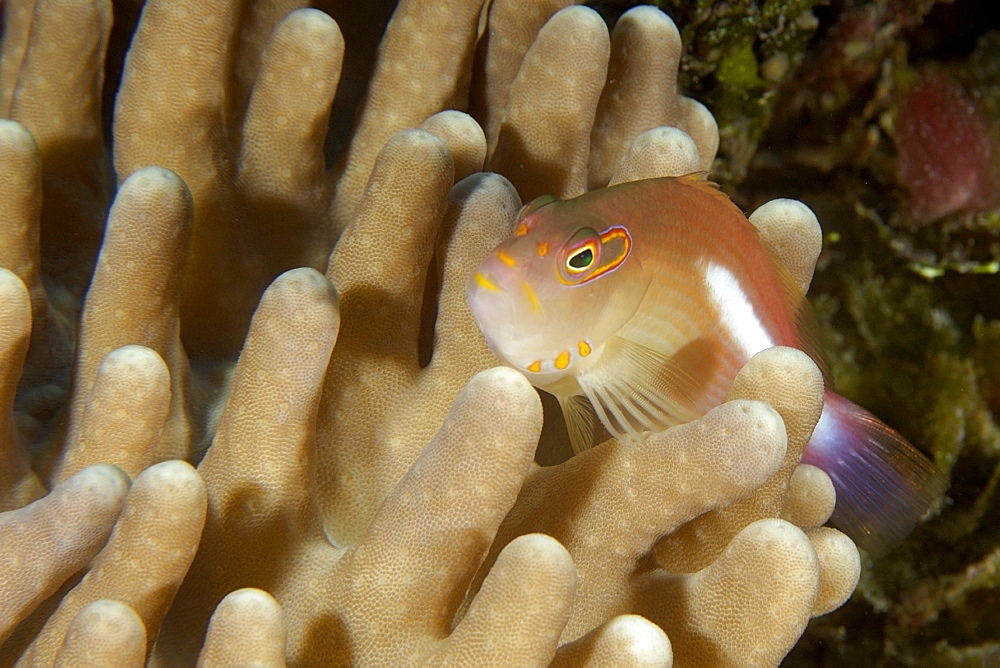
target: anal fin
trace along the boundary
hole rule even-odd
[[[574,453],[578,454],[594,445],[596,422],[597,418],[590,402],[585,396],[575,395],[566,398],[558,397],[559,402],[564,416],[570,440]]]

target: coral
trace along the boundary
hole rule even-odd
[[[73,371],[73,389],[67,409],[64,443],[65,455],[56,468],[55,479],[62,479],[92,463],[113,461],[133,477],[158,460],[191,457],[192,430],[190,374],[186,352],[181,344],[179,310],[181,275],[188,249],[192,207],[190,194],[176,174],[159,167],[149,167],[132,174],[121,186],[109,212],[104,239],[82,309],[77,337],[79,350]],[[120,414],[108,412],[105,405],[117,406]]]
[[[22,506],[45,493],[41,482],[31,469],[29,458],[22,447],[22,439],[16,422],[14,410],[15,390],[28,346],[30,326],[30,302],[27,289],[18,277],[9,270],[0,268],[0,302],[5,306],[0,313],[0,368],[2,372],[0,379],[0,396],[3,400],[0,409],[0,461],[4,462],[0,470],[0,509],[8,510]]]
[[[263,665],[282,665],[285,661],[286,637],[287,631],[280,607],[268,593],[254,589],[239,589],[227,595],[217,607],[206,635],[204,646],[199,654],[198,665],[216,665],[220,663],[247,664],[256,662]]]
[[[237,350],[261,290],[282,270],[297,266],[321,267],[332,241],[332,231],[324,227],[331,186],[325,172],[322,139],[342,62],[343,40],[335,23],[326,14],[308,8],[291,12],[276,25],[262,28],[270,37],[260,56],[255,78],[250,82],[238,80],[230,66],[241,42],[236,38],[236,2],[220,3],[209,11],[199,2],[146,2],[129,50],[115,106],[114,131],[114,163],[119,180],[146,166],[155,165],[174,170],[189,187],[194,205],[191,245],[186,257],[180,309],[184,344],[200,353],[225,355]],[[262,29],[251,21],[272,18],[256,12],[240,36]],[[246,108],[226,109],[228,99],[247,97]]]
[[[437,429],[457,392],[474,373],[494,364],[464,305],[464,281],[478,259],[511,230],[512,218],[520,203],[507,182],[497,177],[475,176],[457,186],[452,203],[447,202],[453,179],[450,152],[439,139],[421,130],[396,134],[384,148],[374,168],[372,180],[351,226],[346,230],[331,257],[328,275],[340,292],[343,329],[332,358],[317,425],[318,442],[338,447],[320,447],[316,463],[321,507],[330,539],[343,546],[357,539],[388,491],[409,467]],[[439,227],[446,233],[446,245],[437,251],[440,284],[432,357],[422,368],[419,362],[421,302]],[[392,225],[395,220],[406,220],[406,227]],[[393,388],[387,394],[374,388]]]
[[[146,633],[141,619],[131,608],[119,601],[102,599],[87,605],[75,616],[66,632],[66,636],[56,655],[54,663],[58,665],[141,665],[145,659]]]
[[[42,268],[64,288],[76,295],[83,293],[100,240],[106,211],[113,192],[113,180],[101,123],[101,90],[103,83],[105,53],[112,21],[111,3],[104,0],[82,3],[47,0],[43,2],[13,2],[4,4],[4,37],[0,70],[0,117],[14,119],[26,126],[33,136],[44,168],[39,176],[25,169],[19,179],[40,179],[46,193],[42,201],[32,201],[31,190],[6,192],[4,197],[25,198],[21,205],[33,207],[40,221],[33,233],[43,249]]]
[[[5,603],[0,625],[0,639],[6,640],[19,622],[69,577],[88,563],[102,548],[116,520],[128,489],[128,480],[119,470],[107,465],[99,465],[81,472],[58,486],[44,498],[22,508],[5,512],[0,518],[0,533],[3,537],[3,596]]]
[[[126,497],[120,516],[105,546],[90,563],[86,575],[64,596],[25,650],[20,655],[20,661],[37,665],[47,665],[53,662],[66,636],[67,630],[84,606],[101,599],[120,601],[134,610],[150,632],[156,629],[176,590],[186,573],[197,547],[205,517],[206,494],[204,484],[191,466],[185,462],[170,461],[151,466],[136,478]],[[142,575],[136,577],[136,566],[141,563]]]
[[[509,538],[530,531],[544,531],[567,546],[580,574],[580,585],[563,640],[573,640],[610,615],[628,611],[640,613],[665,628],[679,663],[776,663],[795,642],[817,605],[820,582],[837,591],[819,605],[828,609],[829,600],[842,601],[855,588],[859,559],[851,541],[839,533],[833,544],[815,545],[803,531],[779,519],[763,519],[785,506],[785,488],[821,406],[822,379],[814,366],[801,351],[774,349],[756,356],[742,371],[728,403],[708,413],[702,420],[655,435],[640,446],[628,441],[610,441],[554,467],[542,468],[528,477],[517,502],[502,524],[493,552]],[[752,622],[738,630],[739,622],[769,608],[769,639],[763,643]],[[770,588],[733,587],[731,577],[747,582],[770,582]],[[828,490],[828,514],[810,518],[806,530],[825,522],[832,507]],[[751,398],[777,405],[783,416],[746,400]],[[817,552],[830,559],[824,572],[817,565]],[[647,498],[662,499],[654,511],[642,501]],[[580,495],[580,480],[587,480],[587,494]],[[656,564],[647,563],[650,552],[655,552]]]
[[[510,227],[522,200],[547,192],[566,197],[609,182],[707,169],[719,143],[714,121],[705,108],[678,93],[679,33],[666,16],[646,7],[625,14],[611,34],[589,8],[504,1],[402,2],[388,26],[353,136],[341,160],[328,170],[322,144],[344,50],[338,26],[328,15],[295,2],[240,3],[148,2],[137,24],[119,87],[110,137],[119,182],[114,202],[99,103],[110,14],[108,2],[63,6],[62,2],[6,2],[0,97],[11,120],[0,122],[0,367],[2,486],[4,558],[18,563],[0,574],[7,609],[0,663],[146,658],[212,662],[385,663],[779,662],[812,617],[837,607],[855,587],[859,554],[839,532],[821,527],[833,506],[828,478],[796,462],[819,407],[820,373],[798,351],[772,350],[749,363],[728,402],[700,420],[639,443],[613,441],[555,466],[535,467],[531,459],[558,459],[559,440],[539,436],[543,416],[537,395],[518,374],[496,368],[468,314],[463,289],[467,271]],[[802,287],[809,285],[818,248],[814,216],[796,203],[779,200],[750,216]]]

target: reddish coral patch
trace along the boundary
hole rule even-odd
[[[923,75],[901,101],[896,121],[896,141],[900,182],[908,189],[911,200],[911,214],[915,222],[926,223],[953,212],[978,212],[987,208],[997,200],[996,163],[997,154],[990,126],[978,106],[955,81],[942,72],[932,71]]]

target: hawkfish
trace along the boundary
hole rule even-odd
[[[563,411],[571,443],[577,452],[593,445],[598,421],[611,436],[640,438],[698,418],[723,401],[739,370],[758,352],[774,346],[791,346],[807,352],[823,369],[822,360],[809,333],[810,309],[796,281],[760,239],[755,227],[717,186],[697,175],[622,183],[564,201],[541,197],[521,209],[513,237],[500,244],[471,275],[466,288],[470,309],[490,348],[502,362],[522,372],[534,386],[556,396]],[[869,552],[882,553],[902,540],[945,489],[945,477],[913,445],[866,410],[834,392],[827,381],[822,412],[801,461],[823,469],[834,483],[837,497],[832,522]]]

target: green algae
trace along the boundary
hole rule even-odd
[[[744,178],[763,134],[773,117],[777,91],[802,61],[806,45],[819,25],[811,11],[819,0],[768,0],[762,3],[665,0],[656,4],[674,19],[680,29],[685,48],[681,64],[680,81],[686,92],[708,106],[713,112],[720,127],[720,157],[712,171],[720,182],[734,185]]]

